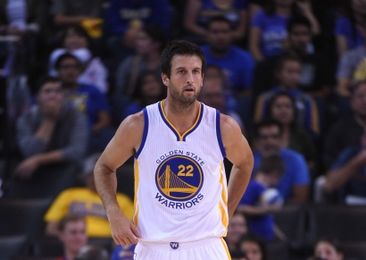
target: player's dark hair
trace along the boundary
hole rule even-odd
[[[203,52],[202,51],[199,46],[195,44],[188,41],[182,40],[175,40],[171,42],[170,42],[164,50],[161,56],[161,72],[169,77],[170,77],[171,73],[171,62],[174,56],[177,55],[198,56],[201,59],[202,63],[202,73],[204,73],[206,67],[206,63]]]

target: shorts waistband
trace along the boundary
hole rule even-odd
[[[192,241],[183,241],[185,242],[175,241],[168,242],[164,241],[140,241],[137,243],[145,247],[151,247],[156,249],[160,248],[161,249],[169,249],[167,248],[173,249],[177,249],[190,248],[199,247],[205,244],[212,242],[219,242],[224,238],[216,237],[212,237],[210,238],[206,238],[198,240]]]

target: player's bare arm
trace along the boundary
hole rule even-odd
[[[246,139],[243,135],[239,126],[232,118],[226,115],[221,114],[221,129],[224,146],[226,152],[226,156],[233,164],[233,166],[230,175],[228,186],[228,209],[229,217],[232,217],[244,193],[249,182],[253,167],[253,163],[254,161],[252,151]]]
[[[97,162],[94,171],[95,184],[98,192],[101,198],[107,214],[108,219],[110,223],[112,232],[112,237],[117,244],[127,245],[137,243],[139,235],[138,231],[134,224],[127,219],[122,213],[118,205],[116,198],[117,181],[116,176],[116,170],[128,160],[133,155],[140,144],[142,137],[144,122],[143,113],[142,112],[126,117],[117,130],[116,133],[109,143]]]

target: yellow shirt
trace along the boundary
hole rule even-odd
[[[82,215],[86,217],[87,229],[87,233],[89,237],[110,237],[111,235],[109,224],[100,198],[98,194],[87,188],[70,188],[59,194],[46,213],[44,220],[47,222],[55,221],[56,222],[60,221],[66,214],[71,213]],[[134,210],[132,201],[125,195],[117,193],[117,200],[123,214],[131,220],[133,216]]]

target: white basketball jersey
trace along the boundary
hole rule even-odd
[[[227,203],[227,192],[226,177],[223,162],[225,152],[221,138],[220,125],[220,113],[214,108],[201,104],[199,114],[193,126],[182,135],[178,133],[166,117],[161,102],[148,106],[144,110],[145,125],[141,144],[135,155],[135,215],[134,220],[140,230],[142,241],[159,241],[168,242],[173,241],[184,242],[197,240],[212,237],[221,237],[226,235],[228,222]]]

